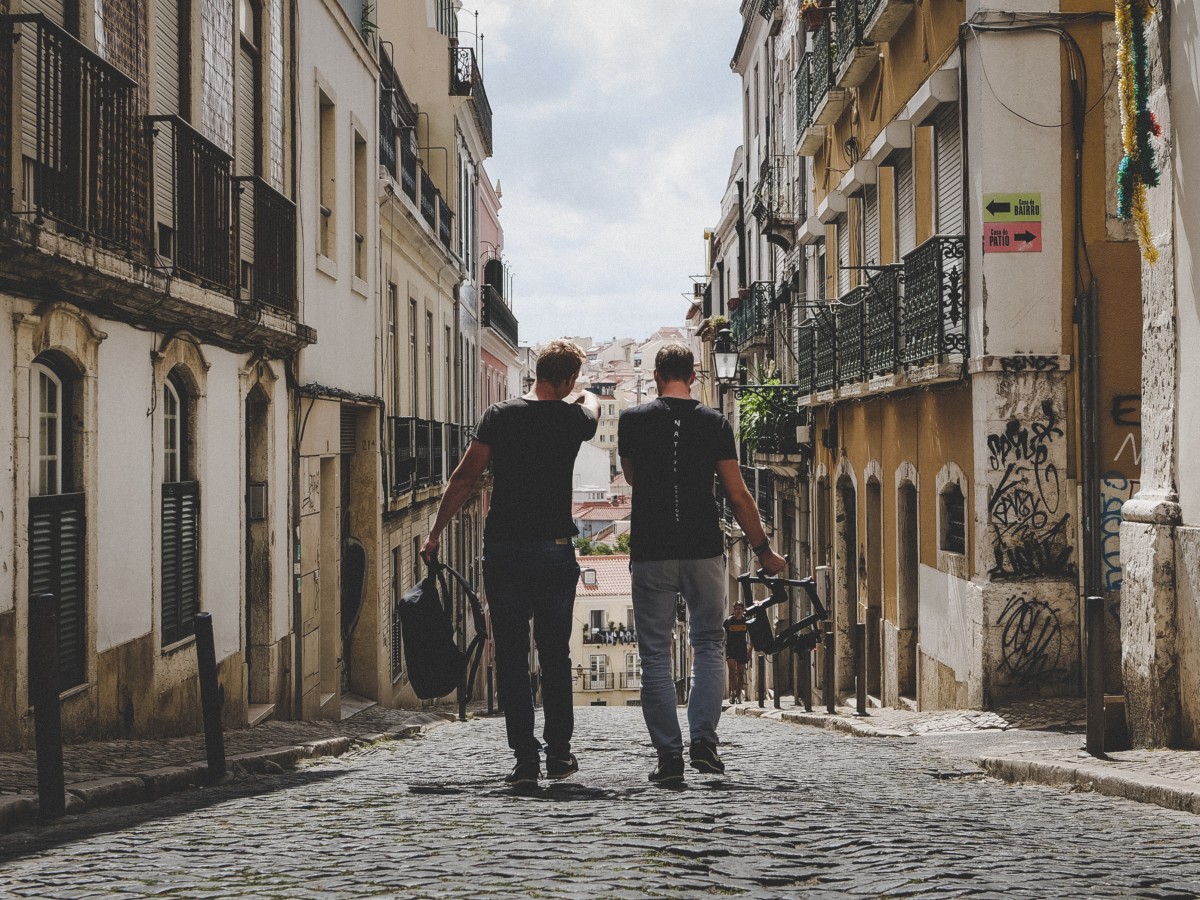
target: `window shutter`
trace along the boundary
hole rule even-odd
[[[836,280],[838,297],[843,297],[850,291],[850,270],[846,268],[849,264],[850,229],[847,215],[841,214],[835,220],[837,243],[837,271]]]
[[[85,536],[84,493],[31,497],[29,515],[29,594],[52,593],[58,600],[59,691],[65,691],[86,681]]]
[[[442,423],[432,422],[431,427],[432,444],[431,448],[432,476],[434,482],[439,483],[443,480],[444,470],[443,454],[444,434],[444,427]]]
[[[956,104],[948,104],[940,107],[934,118],[937,200],[937,234],[958,235],[963,233],[963,178],[958,108]]]
[[[868,265],[878,265],[880,260],[880,231],[879,208],[879,194],[877,185],[866,185],[864,191],[863,222],[864,244],[864,263]]]
[[[394,426],[393,439],[394,471],[394,483],[393,488],[395,492],[410,490],[413,486],[416,464],[414,449],[414,420],[408,417],[393,420]]]
[[[431,459],[430,455],[431,443],[430,431],[432,423],[426,420],[420,419],[415,421],[416,473],[417,483],[421,485],[427,484],[431,477]]]
[[[345,454],[351,454],[355,452],[357,443],[356,436],[357,415],[354,407],[343,405],[340,409],[340,453]]]
[[[913,170],[911,152],[903,151],[896,154],[895,167],[896,198],[897,212],[896,222],[898,251],[901,258],[916,247],[915,200],[913,178]]]
[[[162,642],[164,646],[179,641],[194,633],[194,620],[199,608],[199,523],[200,503],[198,482],[179,482],[162,485],[161,546],[161,608]]]

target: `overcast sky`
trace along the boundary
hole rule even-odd
[[[477,8],[484,79],[494,114],[494,157],[486,164],[490,177],[501,182],[506,255],[514,279],[513,304],[522,343],[537,343],[565,335],[642,338],[664,325],[681,325],[688,306],[682,295],[704,268],[703,231],[716,225],[733,154],[740,141],[739,80],[728,68],[741,27],[737,0],[466,0],[460,19],[460,42],[470,46]]]

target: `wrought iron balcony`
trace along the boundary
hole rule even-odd
[[[812,108],[814,112],[829,91],[833,84],[834,60],[833,33],[835,23],[832,13],[813,35],[813,50],[808,54],[810,69]]]
[[[478,67],[474,50],[466,47],[450,46],[450,96],[471,97],[474,114],[486,152],[490,156],[493,151],[492,112],[484,86],[482,75]]]
[[[960,236],[936,235],[904,257],[904,294],[901,319],[902,346],[901,357],[904,363],[913,365],[962,361],[967,355],[966,302],[964,272],[964,239]]]
[[[268,306],[279,312],[293,316],[297,314],[297,246],[295,205],[261,178],[253,176],[243,176],[235,179],[238,186],[238,237],[242,274],[242,297]]]
[[[815,103],[812,86],[811,54],[806,52],[797,69],[796,80],[796,139],[798,145],[804,133],[812,123]]]
[[[775,289],[771,282],[761,281],[751,285],[747,295],[730,315],[730,328],[732,337],[739,350],[767,340],[770,330],[771,304]]]
[[[447,250],[451,250],[452,246],[452,214],[449,206],[441,196],[438,196],[438,231],[440,241]]]
[[[610,691],[614,690],[615,680],[616,673],[608,672],[584,672],[581,681],[581,689],[585,691]]]
[[[814,338],[814,379],[813,388],[816,392],[831,390],[837,385],[837,346],[836,317],[833,307],[815,309],[813,318]]]
[[[41,14],[0,16],[0,185],[1,211],[32,217],[35,222],[53,221],[61,232],[93,240],[122,251],[141,251],[145,245],[145,214],[148,189],[135,83]]]
[[[769,468],[758,468],[757,477],[756,504],[765,525],[774,526],[774,474]],[[764,452],[760,445],[759,452]]]
[[[173,274],[226,293],[235,292],[237,276],[234,248],[232,158],[178,116],[156,116],[146,118],[153,143],[151,156],[154,190],[154,221],[158,228],[156,249],[159,258],[168,261]],[[251,207],[241,213],[253,224],[255,210]]]
[[[381,47],[380,54],[381,75],[380,96],[380,163],[385,166],[394,178],[399,178],[397,144],[411,144],[410,136],[417,124],[417,108],[405,92],[388,54]]]
[[[898,367],[899,355],[899,320],[901,267],[892,266],[885,269],[869,272],[864,331],[865,374],[867,378],[894,373]]]
[[[836,347],[838,384],[845,385],[861,380],[864,376],[864,333],[865,293],[870,289],[858,286],[845,296],[836,313],[836,328],[837,334]]]
[[[403,192],[415,203],[417,199],[417,185],[418,181],[417,174],[418,169],[417,154],[408,141],[403,141],[400,146],[400,181]]]
[[[416,419],[412,417],[393,417],[388,418],[391,441],[391,477],[390,486],[392,495],[411,490],[416,484],[417,463],[415,449],[415,427]]]
[[[760,171],[760,178],[754,193],[753,213],[759,220],[768,240],[780,246],[786,251],[792,245],[792,229],[804,216],[803,197],[797,186],[800,158],[793,154],[777,154],[764,159]]]
[[[639,690],[642,685],[642,677],[640,672],[625,672],[621,673],[620,686],[622,690]]]
[[[437,210],[437,192],[432,180],[426,170],[422,169],[420,173],[420,208],[422,216],[430,228],[435,228]]]
[[[815,373],[816,327],[814,323],[809,322],[798,327],[796,333],[796,350],[797,368],[795,380],[801,394],[810,394],[814,391]]]
[[[483,325],[492,329],[513,348],[518,347],[518,322],[511,310],[495,287],[491,285],[485,285],[484,292]]]

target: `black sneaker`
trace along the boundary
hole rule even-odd
[[[559,780],[567,778],[578,771],[579,767],[576,757],[572,754],[568,754],[564,757],[547,756],[546,763],[546,775],[548,779]]]
[[[682,755],[659,756],[657,767],[649,774],[649,781],[655,783],[671,783],[683,781],[684,777],[684,767]]]
[[[509,775],[505,777],[505,783],[511,786],[520,786],[537,784],[540,774],[540,765],[538,759],[523,761],[518,761]]]
[[[696,740],[690,744],[690,763],[691,767],[701,772],[712,774],[725,774],[725,766],[718,753],[716,744],[702,740]]]

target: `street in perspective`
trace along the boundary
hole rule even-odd
[[[1200,213],[1187,179],[1200,171],[1200,9],[1181,0],[635,0],[0,0],[0,898],[545,896],[1200,897],[1200,415],[1200,313],[1195,299]]]

